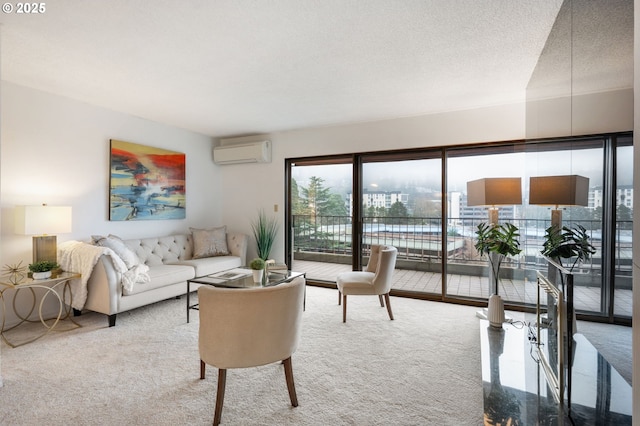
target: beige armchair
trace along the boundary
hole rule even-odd
[[[305,282],[304,277],[298,277],[290,282],[271,287],[265,287],[242,289],[218,288],[209,286],[198,287],[199,315],[200,319],[199,332],[200,378],[204,380],[206,364],[218,367],[218,381],[214,420],[214,426],[220,423],[225,391],[227,369],[254,367],[282,361],[288,390],[292,406],[298,406],[293,376],[291,357],[297,348],[299,340]]]
[[[339,274],[337,278],[338,298],[338,304],[343,304],[343,322],[346,322],[347,302],[347,295],[378,295],[381,306],[384,307],[383,296],[384,296],[390,320],[394,319],[390,303],[389,293],[392,285],[392,274],[395,268],[397,254],[397,250],[394,246],[380,245],[372,245],[369,261],[364,271],[359,271],[347,272]]]

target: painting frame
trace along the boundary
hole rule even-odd
[[[171,220],[186,218],[186,157],[185,153],[114,139],[110,139],[109,211],[109,221]]]

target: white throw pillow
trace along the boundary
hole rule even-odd
[[[230,254],[228,248],[226,238],[226,226],[219,227],[208,229],[201,229],[191,228],[193,244],[193,259],[208,257],[219,256],[225,256]]]
[[[140,264],[140,261],[136,254],[124,243],[122,239],[114,235],[105,236],[93,235],[92,240],[93,244],[111,249],[123,260],[128,270]]]

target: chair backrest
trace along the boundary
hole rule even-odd
[[[373,281],[373,284],[376,294],[385,294],[390,291],[392,283],[392,275],[395,268],[397,255],[397,248],[393,246],[384,246],[380,246],[378,257],[378,262]]]
[[[199,350],[201,360],[220,369],[253,367],[283,360],[291,356],[297,348],[300,336],[300,330],[303,307],[305,281],[304,277],[298,277],[290,282],[271,287],[236,289],[202,286],[198,288],[199,315],[200,319],[199,330]]]
[[[376,273],[379,261],[379,256],[380,250],[387,246],[381,245],[371,245],[370,248],[371,253],[370,254],[369,260],[364,271],[374,273]]]

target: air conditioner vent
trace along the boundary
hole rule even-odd
[[[271,162],[271,141],[267,140],[248,143],[227,145],[214,147],[213,152],[214,163],[222,165],[229,164],[252,163],[266,163]]]

